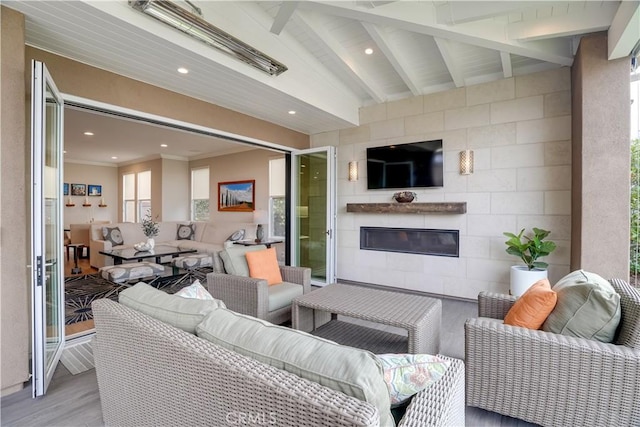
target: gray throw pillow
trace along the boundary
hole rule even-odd
[[[544,331],[605,342],[612,342],[614,338],[621,316],[620,297],[607,280],[596,274],[581,270],[577,270],[564,277],[551,288],[557,293],[557,303],[554,309],[548,317],[542,327]]]
[[[245,234],[245,230],[244,229],[240,229],[236,231],[225,240],[230,241],[238,241],[244,239]]]
[[[116,246],[123,245],[124,243],[123,237],[119,227],[103,227],[103,235],[104,239],[111,242],[112,246]]]
[[[177,240],[193,240],[195,233],[195,224],[179,224],[177,228]]]

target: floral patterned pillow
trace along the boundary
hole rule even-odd
[[[439,379],[445,372],[451,362],[437,356],[424,354],[383,354],[375,356],[380,360],[383,367],[384,375],[384,379],[386,383],[390,394],[391,404],[395,405],[403,403],[415,394],[428,387]]]
[[[194,239],[195,231],[195,224],[190,223],[188,224],[179,224],[177,228],[177,239],[175,240],[192,240]]]
[[[190,298],[204,300],[215,300],[212,296],[200,282],[197,280],[188,286],[175,293],[175,295],[185,298]]]
[[[103,234],[104,240],[109,240],[112,244],[112,246],[116,246],[123,245],[124,243],[123,237],[119,227],[103,227]]]

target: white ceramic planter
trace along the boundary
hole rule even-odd
[[[547,269],[538,269],[530,270],[524,265],[511,266],[510,281],[510,293],[514,296],[520,296],[532,285],[539,280],[547,278]]]

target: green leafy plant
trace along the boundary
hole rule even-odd
[[[522,229],[518,235],[508,232],[503,233],[508,239],[505,243],[507,246],[506,252],[512,255],[519,257],[530,270],[537,268],[544,269],[548,267],[548,263],[537,261],[538,258],[548,255],[556,249],[555,242],[543,240],[551,233],[549,231],[533,227],[533,237],[524,236],[525,229]]]
[[[141,224],[144,235],[149,238],[157,236],[159,232],[159,227],[158,223],[153,220],[149,210],[143,219]]]

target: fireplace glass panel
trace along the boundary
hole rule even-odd
[[[424,229],[402,228],[370,227],[360,227],[360,249],[430,255],[452,257],[459,257],[459,230]]]

